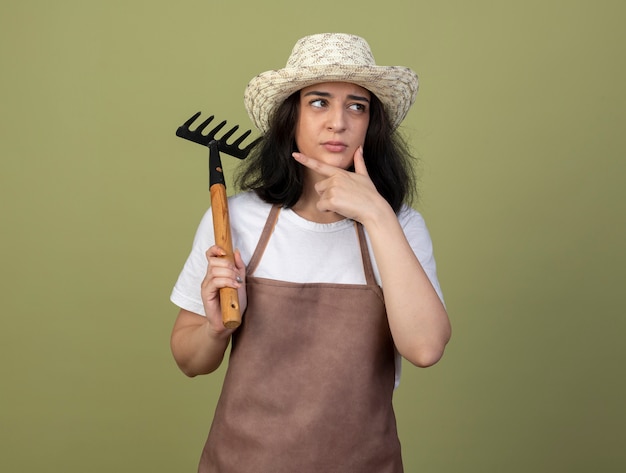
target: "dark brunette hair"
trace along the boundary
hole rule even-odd
[[[252,151],[237,174],[235,183],[242,191],[253,190],[262,200],[273,204],[277,203],[289,208],[296,204],[300,197],[303,189],[303,168],[292,156],[292,152],[297,151],[295,139],[295,130],[298,117],[300,91],[287,98],[272,117],[269,130]],[[392,130],[382,103],[371,93],[370,115],[369,124],[364,143],[364,158],[369,175],[378,191],[397,213],[404,203],[410,205],[417,196],[416,179],[411,162],[413,158],[405,141],[396,130]]]

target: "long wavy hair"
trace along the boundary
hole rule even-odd
[[[287,98],[272,117],[269,130],[251,152],[235,176],[235,185],[243,191],[252,190],[264,201],[273,204],[279,204],[288,208],[296,204],[302,194],[304,178],[303,166],[293,159],[292,152],[298,151],[295,139],[295,132],[299,109],[299,90]],[[409,205],[417,198],[416,179],[412,162],[414,159],[405,141],[396,130],[392,130],[382,104],[375,95],[371,93],[370,117],[363,148],[365,162],[369,175],[378,191],[387,201],[397,214],[403,204]]]

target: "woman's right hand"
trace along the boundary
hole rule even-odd
[[[223,324],[220,304],[219,289],[226,287],[231,287],[238,290],[240,310],[243,315],[247,305],[247,300],[245,286],[245,265],[238,250],[234,251],[234,263],[223,257],[227,254],[221,247],[215,245],[206,250],[206,256],[208,264],[206,274],[201,286],[201,293],[206,316],[209,323],[215,334],[230,333],[234,330],[226,329]]]

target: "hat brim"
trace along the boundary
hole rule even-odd
[[[372,92],[381,101],[390,121],[393,129],[397,128],[405,117],[415,100],[418,89],[418,77],[411,69],[400,66],[360,66],[340,64],[325,65],[272,70],[259,74],[250,81],[244,93],[244,103],[250,118],[256,127],[263,133],[269,130],[271,117],[280,104],[295,92],[313,84],[327,82],[347,82],[354,83]]]

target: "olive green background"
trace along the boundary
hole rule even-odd
[[[189,380],[178,371],[169,352],[169,334],[177,310],[167,299],[209,200],[205,149],[174,137],[175,128],[197,110],[251,128],[242,103],[243,88],[255,73],[283,66],[295,41],[306,34],[331,31],[351,32],[367,37],[379,64],[410,66],[419,73],[421,90],[402,129],[420,158],[422,198],[417,206],[429,223],[454,334],[443,361],[426,370],[406,366],[395,401],[407,472],[621,472],[626,470],[626,406],[624,321],[626,96],[624,2],[603,0],[386,2],[207,1],[40,0],[4,3],[0,20],[0,200],[1,204],[0,431],[0,472],[195,471],[224,373]],[[229,177],[235,158],[224,157]]]

